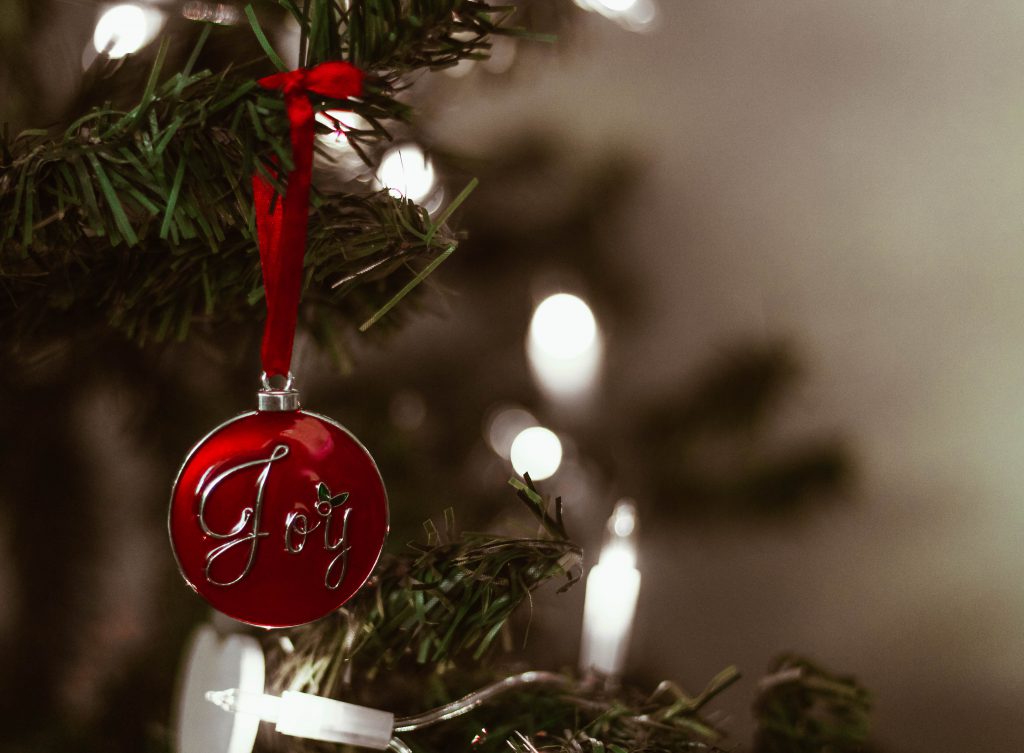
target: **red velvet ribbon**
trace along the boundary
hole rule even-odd
[[[347,62],[327,62],[310,69],[301,69],[275,74],[258,80],[261,87],[283,91],[289,124],[294,166],[288,177],[286,194],[275,203],[273,185],[256,173],[253,177],[253,183],[257,230],[267,310],[261,353],[263,369],[268,376],[287,375],[290,367],[303,277],[303,262],[306,246],[310,188],[313,158],[314,110],[308,95],[313,94],[336,99],[358,96],[362,93],[363,73]]]

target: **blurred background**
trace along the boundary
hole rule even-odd
[[[296,354],[305,404],[346,423],[374,453],[389,487],[396,547],[417,534],[420,521],[452,506],[461,525],[508,528],[522,522],[505,483],[512,471],[532,470],[542,491],[564,496],[568,526],[593,563],[614,502],[632,496],[639,510],[638,567],[643,577],[627,677],[649,686],[668,678],[696,690],[724,666],[736,663],[747,677],[717,702],[720,718],[743,748],[757,678],[779,651],[794,649],[854,675],[876,694],[874,735],[879,749],[896,753],[1024,750],[1017,703],[1024,702],[1023,465],[1024,405],[1016,392],[1024,374],[1024,106],[1024,11],[1015,3],[753,0],[539,3],[523,23],[560,35],[556,44],[500,40],[492,60],[423,76],[409,94],[420,120],[371,170],[325,138],[317,166],[320,187],[382,184],[439,207],[475,176],[482,182],[458,217],[469,238],[389,327],[373,329],[334,357],[301,340]],[[187,629],[208,615],[176,573],[164,530],[167,491],[182,456],[208,428],[251,405],[258,331],[232,345],[143,354],[123,343],[62,343],[7,366],[0,403],[0,651],[5,735],[12,750],[140,750],[164,746],[174,672]],[[0,101],[13,128],[48,125],[73,106],[96,26],[108,5],[45,1],[4,9]],[[578,651],[583,588],[537,598],[525,660],[540,666],[573,666]],[[146,6],[163,17],[160,33],[182,33],[206,12],[229,27],[241,18],[236,6],[192,2]],[[235,39],[220,54],[243,50]]]

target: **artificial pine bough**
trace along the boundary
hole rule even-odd
[[[495,679],[485,668],[493,662],[502,636],[511,637],[510,618],[533,590],[550,580],[564,579],[563,590],[579,579],[581,551],[570,541],[561,519],[561,500],[545,501],[528,478],[510,482],[540,524],[540,534],[533,538],[508,538],[478,533],[457,534],[450,514],[442,530],[428,523],[426,542],[411,544],[407,553],[385,558],[369,586],[335,615],[289,632],[293,650],[274,649],[270,657],[273,692],[296,690],[398,711],[395,730],[423,751],[460,750],[476,737],[475,750],[535,749],[574,751],[642,751],[715,750],[722,733],[700,716],[701,707],[740,676],[732,667],[724,671],[693,699],[669,682],[649,692],[621,687],[610,693],[595,677],[578,680],[571,675],[548,672],[525,672],[504,677],[482,694],[487,703],[473,696],[442,715],[414,714],[428,702],[444,703]],[[278,739],[273,742],[288,749],[328,750],[331,746],[303,741]],[[451,713],[452,709],[474,712],[465,716]]]
[[[368,165],[374,162],[411,110],[397,98],[414,73],[487,57],[492,33],[519,33],[504,27],[514,8],[473,0],[306,0],[280,0],[245,12],[263,56],[204,68],[205,50],[220,31],[206,25],[176,71],[170,72],[171,45],[164,39],[130,101],[113,103],[101,92],[128,90],[139,65],[131,60],[108,69],[102,57],[79,101],[89,103],[59,126],[0,137],[0,346],[25,351],[48,340],[110,331],[138,345],[180,339],[252,317],[263,298],[249,178],[258,171],[284,190],[268,166],[289,167],[288,126],[280,97],[255,85],[259,75],[290,68],[275,51],[261,24],[265,11],[290,14],[301,28],[299,66],[346,59],[367,73],[365,97],[345,103],[366,125],[339,131]],[[731,667],[718,675],[694,698],[667,682],[648,693],[551,672],[502,675],[492,667],[499,646],[509,647],[512,616],[534,589],[555,577],[577,580],[580,552],[566,537],[557,500],[551,510],[528,479],[513,485],[541,524],[542,534],[532,539],[455,533],[452,520],[403,554],[384,557],[368,587],[335,616],[289,632],[295,651],[272,651],[271,687],[304,690],[410,714],[485,687],[437,725],[428,714],[397,719],[417,750],[544,750],[621,753],[717,749],[722,734],[700,714],[704,705],[739,676]],[[407,199],[364,191],[313,194],[306,265],[304,319],[321,336],[347,326],[374,323],[453,251],[459,236],[445,223],[466,192],[436,217]],[[758,701],[758,751],[862,751],[869,697],[853,680],[830,675],[806,661],[787,656]],[[317,744],[280,738],[266,743],[293,749]],[[324,111],[342,103],[319,100],[313,106]]]
[[[80,334],[90,326],[110,328],[139,343],[186,338],[195,324],[210,329],[223,322],[251,317],[262,296],[249,178],[255,170],[266,176],[269,160],[289,167],[287,123],[280,96],[255,85],[260,74],[289,68],[273,50],[251,5],[246,12],[267,57],[228,64],[221,70],[196,69],[212,33],[208,24],[179,72],[167,71],[169,37],[163,40],[133,104],[121,108],[101,101],[63,126],[31,130],[0,140],[0,283],[0,326],[5,346],[28,345],[47,335]],[[487,53],[489,36],[510,11],[483,2],[372,0],[341,4],[327,0],[306,1],[303,12],[290,0],[278,2],[303,29],[301,61],[305,67],[329,60],[347,60],[368,73],[364,98],[343,104],[363,119],[366,127],[342,131],[350,144],[369,162],[392,137],[388,125],[409,119],[409,107],[396,99],[414,71],[446,67]],[[324,311],[339,323],[362,323],[410,287],[431,260],[455,247],[456,239],[444,224],[449,211],[433,219],[421,206],[384,192],[315,194],[306,261],[308,309]],[[132,80],[130,62],[105,75],[102,68],[89,78],[110,88]],[[320,111],[342,104],[322,99],[313,103]]]

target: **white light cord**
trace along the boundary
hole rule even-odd
[[[497,695],[525,686],[543,684],[567,686],[572,682],[567,678],[556,673],[543,671],[530,671],[514,675],[484,687],[448,704],[414,716],[399,718],[395,720],[394,732],[406,732],[415,730],[457,717],[470,711]]]
[[[231,689],[206,692],[206,700],[231,713],[251,715],[275,724],[278,732],[298,737],[344,743],[397,753],[412,753],[410,748],[394,734],[413,731],[463,715],[498,695],[526,686],[535,685],[571,686],[572,680],[556,673],[543,671],[527,671],[498,681],[445,705],[417,715],[396,719],[389,713],[323,697],[287,690],[280,697],[261,693]]]

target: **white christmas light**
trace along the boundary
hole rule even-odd
[[[595,318],[589,306],[579,297],[564,292],[548,297],[538,305],[532,317],[527,340],[527,353],[531,369],[540,386],[554,398],[572,400],[585,396],[595,383],[600,364],[603,347]]]
[[[224,690],[209,691],[204,695],[207,701],[236,716],[275,723],[277,732],[292,736],[384,750],[389,747],[394,729],[394,714],[332,699],[295,691],[286,691],[279,697],[263,693],[232,688]]]
[[[155,9],[142,7],[136,4],[126,3],[108,8],[100,17],[94,30],[93,43],[97,52],[106,53],[108,57],[116,59],[138,51],[155,38],[163,22],[163,14]]]
[[[581,669],[585,672],[595,671],[609,677],[618,677],[623,669],[633,624],[640,585],[640,574],[636,567],[636,509],[632,500],[623,500],[617,503],[607,525],[607,538],[598,562],[591,570],[587,578],[580,660]]]
[[[435,183],[435,175],[433,166],[423,151],[414,144],[405,144],[391,149],[384,156],[377,170],[377,179],[380,185],[390,190],[393,195],[405,197],[419,204],[432,193]]]
[[[597,13],[618,23],[628,30],[641,32],[650,30],[657,16],[657,6],[653,0],[575,0],[576,4],[583,9]]]
[[[533,480],[543,480],[552,476],[560,467],[562,456],[562,445],[557,436],[550,430],[538,425],[522,430],[513,440],[510,450],[510,458],[514,469],[519,475],[529,474]]]
[[[485,438],[488,444],[497,455],[506,459],[510,458],[513,441],[523,430],[537,425],[537,421],[532,414],[522,408],[506,405],[502,405],[492,409],[485,422]]]
[[[631,31],[642,32],[650,31],[654,26],[658,13],[657,6],[653,0],[635,0],[632,5],[621,13],[617,20],[624,27]]]
[[[286,691],[280,697],[264,693],[265,659],[259,642],[253,637],[239,633],[221,637],[212,625],[202,625],[193,635],[185,654],[176,711],[176,753],[251,753],[261,720],[273,723],[281,734],[385,750],[393,738],[394,716],[390,713],[300,692]]]
[[[208,753],[213,750],[228,753],[250,753],[257,735],[259,719],[248,716],[227,716],[205,702],[205,693],[212,688],[231,686],[258,693],[263,691],[265,672],[264,654],[257,641],[250,636],[238,634],[221,638],[213,627],[205,624],[196,630],[188,645],[183,665],[176,710],[176,753]]]
[[[371,130],[371,125],[367,120],[356,113],[344,110],[326,110],[315,114],[315,120],[336,132],[332,135],[323,137],[324,143],[333,143],[338,145],[342,148],[350,148],[348,140],[344,135],[345,130]]]
[[[637,0],[591,0],[591,5],[602,8],[608,12],[618,14],[626,12],[636,5]]]
[[[596,322],[588,305],[580,298],[571,294],[561,293],[549,297],[539,304],[534,314],[531,324],[531,337],[539,349],[544,355],[569,358],[577,356],[590,348],[596,338]]]

